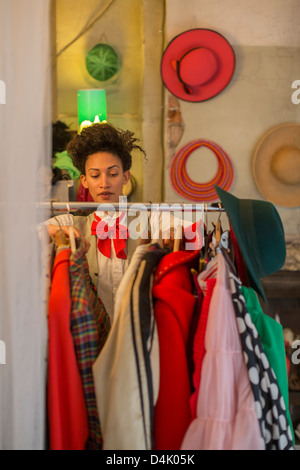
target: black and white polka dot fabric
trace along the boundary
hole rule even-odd
[[[279,388],[275,374],[264,351],[260,337],[248,311],[244,297],[241,292],[241,282],[229,269],[229,280],[232,297],[237,319],[237,323],[242,343],[245,361],[248,371],[249,378],[255,401],[256,411],[260,427],[266,450],[294,450],[292,433],[287,419],[285,403]]]

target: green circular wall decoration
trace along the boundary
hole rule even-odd
[[[121,66],[121,62],[119,56],[113,48],[113,47],[108,44],[104,43],[98,43],[89,51],[86,57],[86,67],[89,74],[95,79],[99,81],[106,81],[113,77],[119,70]]]

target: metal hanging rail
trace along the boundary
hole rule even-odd
[[[111,203],[83,202],[72,202],[74,201],[66,202],[50,201],[46,202],[37,203],[37,208],[46,209],[50,209],[51,211],[74,212],[79,210],[84,211],[94,211],[92,210],[110,211],[113,209],[118,211],[131,210],[141,211],[148,210],[146,211],[173,212],[181,210],[188,212],[192,211],[193,212],[199,211],[212,212],[225,211],[220,202],[208,204],[204,203],[145,203],[141,202]]]

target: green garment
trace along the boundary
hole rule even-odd
[[[76,179],[80,177],[80,171],[75,167],[74,166],[71,159],[68,154],[67,151],[62,151],[64,152],[59,152],[55,153],[55,160],[53,164],[53,168],[58,168],[67,170],[72,180]]]
[[[275,374],[277,379],[278,385],[285,403],[287,412],[287,417],[293,437],[293,441],[295,442],[293,426],[289,410],[289,399],[288,378],[286,362],[286,358],[282,326],[274,319],[264,313],[258,299],[256,292],[251,288],[242,285],[241,290],[246,302],[247,308],[253,322],[261,339],[264,351]]]

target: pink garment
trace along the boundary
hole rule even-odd
[[[194,391],[190,398],[190,404],[192,419],[196,418],[197,414],[197,401],[201,380],[201,376],[202,362],[205,355],[205,334],[207,323],[210,302],[211,298],[215,285],[216,279],[207,279],[207,291],[202,302],[200,318],[199,319],[194,339],[193,348],[193,352],[194,368],[193,379]]]
[[[237,327],[236,317],[228,284],[229,280],[224,257],[220,252],[212,263],[218,262],[217,279],[211,299],[205,337],[205,346],[206,352],[202,364],[201,379],[197,405],[197,416],[190,424],[183,441],[181,450],[263,450],[264,446],[259,427],[254,400],[243,355],[240,338]]]

